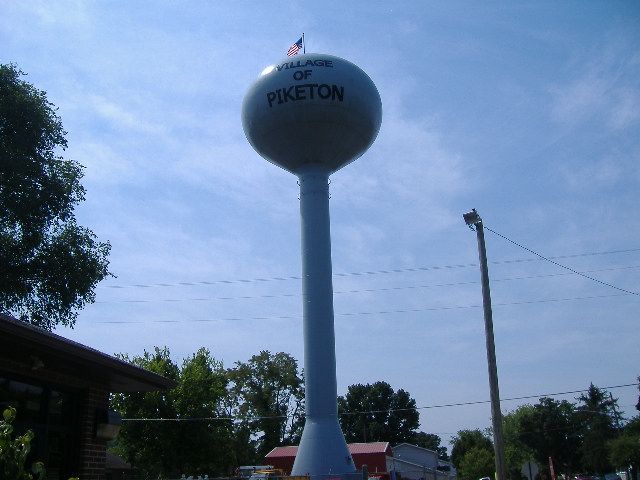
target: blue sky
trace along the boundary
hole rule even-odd
[[[84,164],[87,199],[77,210],[78,221],[112,244],[111,269],[116,276],[99,285],[96,302],[80,314],[76,328],[57,332],[109,353],[137,354],[156,345],[168,345],[177,361],[205,346],[228,367],[264,349],[288,352],[302,359],[300,282],[295,280],[219,282],[300,275],[299,219],[296,177],[261,159],[250,147],[241,129],[240,108],[245,91],[265,66],[283,59],[289,46],[305,31],[307,51],[335,54],[360,65],[376,83],[383,102],[383,124],[376,142],[364,156],[332,176],[331,203],[339,394],[350,384],[384,380],[411,393],[420,407],[489,399],[478,266],[475,235],[463,224],[462,213],[477,207],[487,227],[570,267],[627,290],[640,291],[640,219],[637,214],[640,179],[640,9],[638,2],[160,2],[1,1],[0,63],[15,62],[58,108],[68,134],[67,156]],[[638,298],[567,272],[487,232],[501,396],[511,397],[632,383],[640,373]],[[448,438],[459,429],[490,426],[489,404],[421,410],[422,429]],[[637,388],[612,389],[627,415],[633,415]],[[505,401],[503,413],[524,402]],[[394,269],[401,272],[352,275]]]

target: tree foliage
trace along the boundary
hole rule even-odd
[[[341,426],[347,442],[360,442],[387,441],[393,445],[405,442],[410,443],[415,437],[419,423],[419,414],[416,408],[416,402],[404,389],[395,390],[386,382],[380,381],[372,384],[358,384],[349,386],[346,395],[338,397],[338,405]]]
[[[559,401],[545,397],[529,411],[520,418],[520,440],[529,448],[539,465],[547,465],[549,457],[552,457],[558,471],[569,472],[575,472],[579,464],[579,455],[581,440],[579,425],[574,412],[574,405],[566,400]]]
[[[31,443],[34,437],[33,431],[29,430],[23,434],[14,437],[13,422],[16,416],[16,410],[12,406],[3,411],[3,417],[0,421],[0,478],[18,480],[31,480],[36,479],[40,480],[45,478],[45,470],[42,462],[34,462],[29,470],[27,464],[27,457],[31,449]]]
[[[617,401],[609,392],[590,383],[589,388],[576,399],[578,403],[574,404],[565,400],[560,401],[549,398],[541,398],[537,404],[522,406],[504,417],[504,434],[506,463],[512,478],[516,477],[522,464],[532,458],[546,469],[549,457],[553,459],[557,472],[570,473],[585,472],[602,474],[613,471],[617,464],[611,460],[613,445],[623,445],[615,442],[622,430],[622,417],[618,408]]]
[[[153,352],[130,358],[126,355],[120,356],[125,360],[176,381],[177,387],[169,391],[141,392],[112,395],[111,406],[125,418],[142,419],[166,419],[166,421],[125,421],[114,450],[150,477],[187,474],[229,475],[239,464],[261,464],[263,455],[276,446],[298,442],[304,418],[303,401],[304,391],[296,360],[288,354],[264,351],[245,362],[237,362],[234,368],[226,369],[204,347],[183,361],[180,367],[172,360],[168,349],[156,347]]]
[[[456,435],[452,438],[450,442],[452,446],[451,461],[455,467],[459,469],[463,459],[467,452],[475,448],[485,449],[493,453],[493,443],[488,434],[477,429],[471,430],[459,430]]]
[[[75,322],[78,310],[94,300],[94,288],[108,273],[109,243],[100,243],[91,231],[77,224],[74,215],[74,207],[85,199],[85,190],[80,182],[83,175],[82,166],[75,161],[64,158],[58,154],[67,147],[66,134],[53,104],[47,100],[46,94],[20,78],[24,74],[13,65],[0,65],[0,190],[0,292],[0,309],[17,317],[21,320],[50,330],[59,323],[72,327]]]
[[[173,447],[176,442],[173,426],[162,422],[132,421],[124,423],[120,431],[117,444],[114,450],[134,466],[153,474],[172,471],[176,460],[173,454]],[[151,391],[113,394],[111,398],[111,408],[119,412],[123,417],[136,419],[161,418],[176,418],[177,414],[174,402],[174,395],[169,391]],[[171,360],[168,348],[161,349],[156,347],[153,353],[145,351],[143,355],[130,358],[126,355],[121,355],[122,359],[140,367],[156,373],[176,382],[179,376],[179,367]]]
[[[494,452],[481,446],[474,446],[464,454],[459,464],[458,475],[462,480],[475,480],[484,477],[494,478],[495,467]]]
[[[505,458],[505,465],[508,473],[508,477],[512,480],[518,480],[521,476],[521,469],[524,464],[529,461],[534,460],[534,456],[532,450],[522,441],[521,434],[521,422],[526,418],[533,414],[533,406],[529,405],[523,405],[503,416],[503,434]]]
[[[591,384],[589,389],[578,398],[580,403],[576,409],[577,418],[582,434],[581,451],[581,465],[585,471],[594,472],[608,472],[613,468],[609,459],[609,451],[607,443],[618,435],[621,426],[621,416],[616,401],[609,393]]]
[[[297,444],[301,436],[304,419],[304,382],[298,371],[297,360],[290,355],[283,352],[272,354],[268,351],[262,351],[257,355],[252,356],[247,362],[236,362],[235,367],[229,370],[229,378],[232,383],[230,389],[232,405],[230,411],[240,418],[244,418],[239,428],[258,436],[256,449],[259,456],[263,456],[275,447],[284,444]]]
[[[638,470],[640,466],[640,414],[629,421],[625,426],[620,436],[614,439],[609,441],[608,445],[609,453],[609,459],[612,465],[626,469],[630,466],[632,480],[638,480]]]
[[[231,447],[228,441],[231,434],[231,421],[216,419],[224,414],[223,404],[227,396],[227,379],[226,372],[221,362],[215,360],[207,349],[201,347],[195,354],[184,360],[180,372],[178,386],[174,392],[177,416],[181,419],[211,419],[198,421],[178,423],[176,433],[180,439],[176,449],[176,456],[180,459],[179,467],[182,472],[202,473],[211,472],[225,472],[230,468]]]
[[[231,431],[229,421],[215,419],[223,412],[222,405],[226,397],[226,373],[220,362],[216,361],[206,349],[202,348],[184,361],[181,368],[171,360],[169,349],[156,347],[153,353],[145,351],[142,356],[130,358],[123,356],[125,360],[175,381],[178,385],[175,389],[168,391],[138,392],[112,395],[111,406],[126,418],[160,418],[172,420],[189,419],[189,421],[132,421],[124,423],[114,450],[125,457],[128,461],[148,474],[155,476],[189,472],[194,473],[227,472],[231,466],[233,457],[228,450]]]

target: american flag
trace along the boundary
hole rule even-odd
[[[303,46],[303,41],[302,37],[290,47],[287,53],[287,56],[292,56],[296,55]]]

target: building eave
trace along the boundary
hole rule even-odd
[[[71,374],[78,372],[101,383],[111,392],[151,391],[172,388],[177,385],[174,381],[89,347],[56,334],[19,321],[5,314],[0,314],[0,355],[20,365],[29,365],[36,358],[41,365],[37,364],[37,369],[53,369]],[[28,370],[35,370],[36,366],[30,366]]]

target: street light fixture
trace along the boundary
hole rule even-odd
[[[471,229],[473,224],[474,225],[479,222],[481,222],[481,219],[479,215],[475,209],[472,209],[470,212],[463,214],[463,219],[464,217],[465,222]]]

